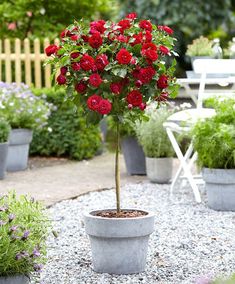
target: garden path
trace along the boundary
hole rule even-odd
[[[35,164],[35,162],[31,160],[29,163],[29,169],[20,172],[8,173],[7,174],[5,179],[0,181],[0,193],[4,193],[12,189],[16,190],[17,194],[29,194],[37,200],[43,201],[48,206],[62,200],[73,198],[90,191],[114,187],[114,154],[106,152],[90,160],[86,160],[78,162],[65,160],[50,162],[46,159],[40,161],[45,165],[41,166],[37,160],[37,166],[31,166]],[[126,172],[123,157],[121,156],[120,162],[121,180],[121,184],[138,183],[146,179],[146,176],[128,176]]]

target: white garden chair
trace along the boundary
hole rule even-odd
[[[176,182],[180,179],[187,180],[192,188],[196,202],[201,202],[201,198],[197,180],[198,181],[201,176],[193,175],[191,171],[193,165],[197,157],[197,153],[194,152],[192,143],[191,142],[184,156],[177,142],[176,136],[177,132],[181,134],[190,130],[192,126],[198,119],[202,119],[213,116],[215,113],[214,109],[203,108],[203,101],[212,96],[235,96],[235,89],[224,89],[220,92],[213,90],[206,89],[206,85],[213,85],[217,84],[221,87],[227,87],[230,83],[235,84],[235,59],[198,59],[194,61],[194,67],[195,73],[201,74],[200,79],[178,79],[179,84],[199,84],[198,94],[197,98],[194,94],[194,100],[197,108],[185,110],[172,114],[164,124],[166,131],[176,154],[180,162],[180,165],[172,181],[170,191],[171,195],[172,195]],[[216,74],[216,78],[211,78],[211,74]],[[208,78],[208,74],[210,74],[210,78]],[[227,77],[223,76],[227,73]]]

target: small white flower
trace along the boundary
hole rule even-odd
[[[52,132],[52,128],[50,127],[47,128],[48,132]]]

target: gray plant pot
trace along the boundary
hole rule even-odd
[[[32,140],[32,134],[33,134],[32,130],[26,129],[14,129],[10,131],[9,146],[7,160],[7,171],[18,171],[27,169],[29,150],[29,145]]]
[[[203,168],[202,173],[203,178],[205,182],[205,186],[207,194],[208,200],[208,206],[214,210],[225,211],[235,211],[235,169],[213,169]]]
[[[172,177],[173,163],[173,158],[154,158],[146,157],[146,166],[147,176],[150,180],[151,182],[160,183],[169,183]]]
[[[118,274],[129,274],[141,272],[145,270],[149,236],[154,231],[154,214],[148,212],[148,214],[144,216],[135,218],[106,218],[95,216],[93,215],[99,211],[94,211],[84,215],[86,232],[89,236],[91,245],[93,266],[94,271],[101,273]]]
[[[145,156],[142,148],[138,143],[137,139],[134,137],[128,136],[130,137],[126,137],[121,140],[121,147],[125,162],[127,173],[130,175],[145,175],[146,171]]]
[[[17,275],[19,276],[14,276],[0,277],[0,284],[28,284],[29,282],[29,278],[25,276],[21,275]]]
[[[7,165],[7,161],[8,147],[8,142],[4,143],[0,143],[0,179],[4,179]]]

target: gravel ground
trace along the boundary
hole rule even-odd
[[[54,221],[54,228],[59,234],[58,239],[50,238],[49,243],[48,262],[41,276],[42,283],[51,284],[141,284],[147,283],[152,284],[158,283],[165,284],[181,284],[196,283],[198,278],[203,275],[217,276],[222,275],[226,276],[235,271],[235,212],[217,212],[208,208],[205,203],[195,204],[192,191],[186,188],[176,192],[173,199],[169,200],[169,185],[159,185],[147,183],[135,185],[128,185],[122,189],[122,207],[147,209],[156,212],[155,230],[150,239],[148,259],[145,273],[129,275],[120,275],[98,274],[93,272],[91,264],[91,253],[88,238],[85,233],[82,218],[82,213],[93,209],[114,208],[115,198],[114,190],[107,190],[100,192],[93,192],[80,197],[76,200],[70,200],[59,203],[49,209],[50,214]],[[206,199],[204,192],[202,200]]]

